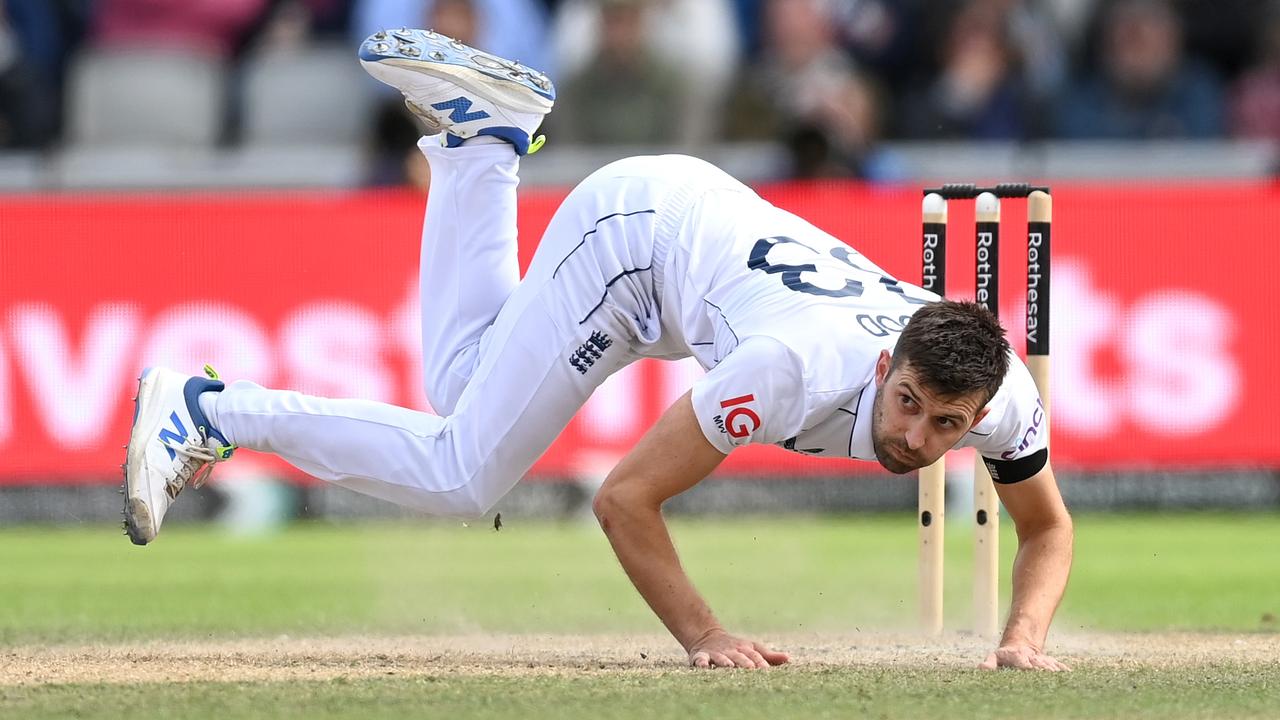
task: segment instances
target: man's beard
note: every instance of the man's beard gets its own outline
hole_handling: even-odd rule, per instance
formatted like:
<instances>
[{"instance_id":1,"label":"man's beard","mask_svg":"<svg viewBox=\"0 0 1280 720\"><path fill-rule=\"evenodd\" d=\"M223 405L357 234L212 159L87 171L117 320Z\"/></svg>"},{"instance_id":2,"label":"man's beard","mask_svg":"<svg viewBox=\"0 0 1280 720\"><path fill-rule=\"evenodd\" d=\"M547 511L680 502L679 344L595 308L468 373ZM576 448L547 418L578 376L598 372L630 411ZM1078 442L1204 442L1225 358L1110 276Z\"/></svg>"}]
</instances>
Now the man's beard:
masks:
<instances>
[{"instance_id":1,"label":"man's beard","mask_svg":"<svg viewBox=\"0 0 1280 720\"><path fill-rule=\"evenodd\" d=\"M878 462L889 471L896 474L905 474L921 468L929 463L923 463L917 464L899 459L899 455L913 456L903 444L895 442L881 436L880 429L883 425L883 386L877 388L873 404L872 433L873 448ZM888 451L891 446L896 455Z\"/></svg>"}]
</instances>

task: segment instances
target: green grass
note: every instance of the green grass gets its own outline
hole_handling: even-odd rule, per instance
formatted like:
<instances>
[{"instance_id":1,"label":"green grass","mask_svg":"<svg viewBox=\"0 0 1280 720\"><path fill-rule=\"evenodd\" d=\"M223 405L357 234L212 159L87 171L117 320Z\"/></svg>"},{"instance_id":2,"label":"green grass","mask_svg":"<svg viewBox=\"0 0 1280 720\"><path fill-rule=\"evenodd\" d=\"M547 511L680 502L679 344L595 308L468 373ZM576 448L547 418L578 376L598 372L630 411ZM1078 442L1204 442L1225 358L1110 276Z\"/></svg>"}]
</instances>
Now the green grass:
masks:
<instances>
[{"instance_id":1,"label":"green grass","mask_svg":"<svg viewBox=\"0 0 1280 720\"><path fill-rule=\"evenodd\" d=\"M242 540L208 528L169 527L155 545L138 549L104 527L12 528L0 531L0 644L218 637L273 634L521 632L661 632L661 628L627 582L599 530L589 525L522 522L516 517L500 533L478 524L297 525L271 536ZM688 570L727 624L755 632L910 628L915 614L915 530L908 515L808 519L707 519L678 521L674 530ZM1094 630L1273 630L1280 611L1280 515L1087 516L1077 519L1076 564L1058 627ZM963 531L948 536L948 625L967 627L970 609L971 538ZM139 592L156 597L153 612L133 612ZM1005 521L1002 549L1007 570L1015 544Z\"/></svg>"},{"instance_id":2,"label":"green grass","mask_svg":"<svg viewBox=\"0 0 1280 720\"><path fill-rule=\"evenodd\" d=\"M272 536L237 539L210 528L172 526L152 547L136 548L106 527L0 529L0 645L34 644L361 634L663 632L621 572L599 530L589 525L507 520L501 533L483 524L299 524ZM1210 658L1203 665L1176 667L1079 664L1072 674L992 673L929 666L925 656L918 667L790 667L762 673L689 671L668 666L611 670L573 669L530 675L430 669L428 675L342 678L322 681L0 686L0 718L112 718L139 714L166 718L641 717L797 717L1280 718L1280 650L1276 662L1250 667ZM916 534L910 515L821 518L684 519L673 525L687 568L728 626L751 633L911 628L915 612ZM1078 517L1076 565L1057 626L1070 631L1230 631L1275 634L1280 607L1280 515L1181 514ZM961 527L948 540L948 616L951 627L968 626L972 541ZM1015 545L1006 521L1002 549L1006 571Z\"/></svg>"},{"instance_id":3,"label":"green grass","mask_svg":"<svg viewBox=\"0 0 1280 720\"><path fill-rule=\"evenodd\" d=\"M0 688L0 712L30 720L41 718L115 718L131 716L144 707L146 717L183 718L324 718L488 717L511 718L814 718L1120 718L1131 720L1182 718L1253 718L1273 720L1280 712L1280 664L1259 667L1223 666L1203 668L1193 676L1139 668L1119 670L1084 670L1062 675L918 669L772 670L766 673L670 671L639 671L571 676L531 677L456 675L298 683L212 683L106 686L57 686Z\"/></svg>"}]
</instances>

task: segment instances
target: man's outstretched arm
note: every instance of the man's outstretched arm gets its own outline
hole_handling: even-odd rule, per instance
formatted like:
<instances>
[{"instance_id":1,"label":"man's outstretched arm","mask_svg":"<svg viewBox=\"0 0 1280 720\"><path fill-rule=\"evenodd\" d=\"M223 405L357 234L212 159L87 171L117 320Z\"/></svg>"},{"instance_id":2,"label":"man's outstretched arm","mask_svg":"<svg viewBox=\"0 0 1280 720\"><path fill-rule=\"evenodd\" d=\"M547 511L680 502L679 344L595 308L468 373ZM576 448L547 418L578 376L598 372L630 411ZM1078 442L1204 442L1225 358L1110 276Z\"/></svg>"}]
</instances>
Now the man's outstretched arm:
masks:
<instances>
[{"instance_id":1,"label":"man's outstretched arm","mask_svg":"<svg viewBox=\"0 0 1280 720\"><path fill-rule=\"evenodd\" d=\"M766 667L787 662L788 656L757 643L730 635L723 629L682 568L660 510L663 502L703 480L726 457L706 440L695 415L689 392L676 402L610 474L594 500L593 509L624 570L649 605L688 653L690 664L700 667Z\"/></svg>"},{"instance_id":2,"label":"man's outstretched arm","mask_svg":"<svg viewBox=\"0 0 1280 720\"><path fill-rule=\"evenodd\" d=\"M985 668L1012 667L1027 669L1064 670L1069 668L1044 653L1045 642L1051 621L1065 590L1073 555L1073 524L1060 495L1051 467L1047 465L1034 476L1016 484L996 485L997 493L1015 524L1019 545L1013 568L1011 611L999 647L980 666Z\"/></svg>"}]
</instances>

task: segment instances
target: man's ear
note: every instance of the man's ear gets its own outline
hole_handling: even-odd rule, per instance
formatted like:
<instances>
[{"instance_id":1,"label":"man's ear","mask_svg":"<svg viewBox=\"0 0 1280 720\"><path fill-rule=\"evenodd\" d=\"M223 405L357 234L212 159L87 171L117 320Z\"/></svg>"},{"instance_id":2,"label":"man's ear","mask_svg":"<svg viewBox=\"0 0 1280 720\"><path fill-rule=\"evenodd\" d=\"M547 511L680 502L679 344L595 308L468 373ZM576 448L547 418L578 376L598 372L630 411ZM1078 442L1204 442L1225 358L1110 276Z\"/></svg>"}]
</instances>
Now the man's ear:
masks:
<instances>
[{"instance_id":1,"label":"man's ear","mask_svg":"<svg viewBox=\"0 0 1280 720\"><path fill-rule=\"evenodd\" d=\"M984 406L976 415L969 428L971 430L987 415L990 410L990 406Z\"/></svg>"},{"instance_id":2,"label":"man's ear","mask_svg":"<svg viewBox=\"0 0 1280 720\"><path fill-rule=\"evenodd\" d=\"M877 388L882 387L889 373L892 362L892 357L888 350L882 349L877 360L875 375L875 380Z\"/></svg>"}]
</instances>

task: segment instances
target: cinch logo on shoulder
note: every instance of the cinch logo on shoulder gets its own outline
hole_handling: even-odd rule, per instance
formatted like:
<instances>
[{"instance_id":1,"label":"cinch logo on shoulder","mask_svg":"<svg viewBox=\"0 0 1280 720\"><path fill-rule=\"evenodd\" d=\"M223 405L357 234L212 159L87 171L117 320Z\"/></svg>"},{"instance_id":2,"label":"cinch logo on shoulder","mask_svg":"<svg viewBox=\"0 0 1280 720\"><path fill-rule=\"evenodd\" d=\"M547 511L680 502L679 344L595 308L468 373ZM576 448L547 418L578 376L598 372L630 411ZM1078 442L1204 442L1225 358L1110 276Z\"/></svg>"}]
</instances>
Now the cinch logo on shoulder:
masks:
<instances>
[{"instance_id":1,"label":"cinch logo on shoulder","mask_svg":"<svg viewBox=\"0 0 1280 720\"><path fill-rule=\"evenodd\" d=\"M489 114L482 110L473 113L469 111L474 103L468 98L461 96L452 100L442 102L431 105L434 110L452 110L449 116L450 122L461 123L490 118Z\"/></svg>"},{"instance_id":2,"label":"cinch logo on shoulder","mask_svg":"<svg viewBox=\"0 0 1280 720\"><path fill-rule=\"evenodd\" d=\"M722 417L718 415L713 418L721 431L726 433L731 437L740 439L745 437L760 427L761 419L755 411L743 405L755 401L754 394L749 394L722 401L720 405L722 409L734 408Z\"/></svg>"},{"instance_id":3,"label":"cinch logo on shoulder","mask_svg":"<svg viewBox=\"0 0 1280 720\"><path fill-rule=\"evenodd\" d=\"M1037 400L1037 406L1032 415L1032 425L1024 431L1016 447L1001 454L1001 458L1005 460L1010 460L1027 449L1036 439L1040 431L1041 425L1045 417L1043 403L1041 400Z\"/></svg>"},{"instance_id":4,"label":"cinch logo on shoulder","mask_svg":"<svg viewBox=\"0 0 1280 720\"><path fill-rule=\"evenodd\" d=\"M165 446L171 460L176 459L176 454L168 441L172 441L183 445L187 439L187 432L176 411L171 414L170 419L177 432L164 427L160 432L158 438L161 443Z\"/></svg>"}]
</instances>

